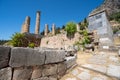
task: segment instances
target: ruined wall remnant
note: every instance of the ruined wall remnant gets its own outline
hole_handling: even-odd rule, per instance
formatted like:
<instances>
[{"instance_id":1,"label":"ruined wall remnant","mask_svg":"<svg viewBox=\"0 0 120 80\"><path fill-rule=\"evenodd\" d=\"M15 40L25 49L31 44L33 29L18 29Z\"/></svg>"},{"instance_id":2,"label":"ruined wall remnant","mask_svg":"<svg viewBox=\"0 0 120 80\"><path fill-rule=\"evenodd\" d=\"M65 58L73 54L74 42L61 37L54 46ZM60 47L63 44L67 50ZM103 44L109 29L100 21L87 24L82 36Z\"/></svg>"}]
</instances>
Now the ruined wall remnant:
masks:
<instances>
[{"instance_id":1,"label":"ruined wall remnant","mask_svg":"<svg viewBox=\"0 0 120 80\"><path fill-rule=\"evenodd\" d=\"M106 10L102 10L95 13L91 14L90 14L88 18L89 24L88 28L90 32L96 31L98 36L99 36L99 46L100 48L104 48L108 49L110 45L111 47L113 44L113 32L110 24L107 18Z\"/></svg>"},{"instance_id":2,"label":"ruined wall remnant","mask_svg":"<svg viewBox=\"0 0 120 80\"><path fill-rule=\"evenodd\" d=\"M72 47L74 43L78 41L79 41L80 37L81 37L79 33L75 33L74 39L73 37L71 40L68 38L67 38L66 34L57 34L53 36L49 36L45 37L42 38L41 41L40 47L55 48L61 48L66 49L70 47L71 45Z\"/></svg>"},{"instance_id":3,"label":"ruined wall remnant","mask_svg":"<svg viewBox=\"0 0 120 80\"><path fill-rule=\"evenodd\" d=\"M37 11L36 16L36 23L35 30L35 34L39 34L40 26L40 11Z\"/></svg>"},{"instance_id":4,"label":"ruined wall remnant","mask_svg":"<svg viewBox=\"0 0 120 80\"><path fill-rule=\"evenodd\" d=\"M45 24L45 28L44 35L47 36L48 34L48 24Z\"/></svg>"},{"instance_id":5,"label":"ruined wall remnant","mask_svg":"<svg viewBox=\"0 0 120 80\"><path fill-rule=\"evenodd\" d=\"M31 17L27 16L24 23L23 22L21 33L29 33L30 22L30 18Z\"/></svg>"},{"instance_id":6,"label":"ruined wall remnant","mask_svg":"<svg viewBox=\"0 0 120 80\"><path fill-rule=\"evenodd\" d=\"M66 56L66 51L64 50L50 49L44 48L38 48L32 49L32 48L14 47L11 48L9 47L0 46L0 80L59 80L64 74L65 76L66 71L75 64L76 56ZM69 50L68 52L67 50L67 54L70 54Z\"/></svg>"},{"instance_id":7,"label":"ruined wall remnant","mask_svg":"<svg viewBox=\"0 0 120 80\"><path fill-rule=\"evenodd\" d=\"M55 24L52 24L52 35L55 35L55 28L56 28Z\"/></svg>"}]
</instances>

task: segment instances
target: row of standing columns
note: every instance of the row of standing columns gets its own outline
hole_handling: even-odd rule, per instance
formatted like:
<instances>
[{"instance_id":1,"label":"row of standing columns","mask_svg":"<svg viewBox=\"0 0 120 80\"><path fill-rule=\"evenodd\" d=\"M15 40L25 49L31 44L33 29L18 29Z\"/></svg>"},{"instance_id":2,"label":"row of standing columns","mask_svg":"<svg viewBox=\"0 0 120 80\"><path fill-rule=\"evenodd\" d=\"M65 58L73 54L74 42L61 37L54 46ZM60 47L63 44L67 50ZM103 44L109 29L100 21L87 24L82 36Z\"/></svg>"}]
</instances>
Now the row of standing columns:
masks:
<instances>
[{"instance_id":1,"label":"row of standing columns","mask_svg":"<svg viewBox=\"0 0 120 80\"><path fill-rule=\"evenodd\" d=\"M21 33L29 33L30 25L30 18L31 17L27 16L24 23L23 22ZM35 32L35 34L39 34L40 28L40 16L41 12L39 11L37 11L36 18ZM48 28L48 24L45 24L45 26L44 35L47 36L48 34L48 30L49 32ZM56 27L54 23L52 26L52 35L55 35L55 29ZM77 27L77 31L81 30L80 29L80 27L78 23L76 26Z\"/></svg>"},{"instance_id":2,"label":"row of standing columns","mask_svg":"<svg viewBox=\"0 0 120 80\"><path fill-rule=\"evenodd\" d=\"M47 36L49 31L48 24L45 24L44 35ZM52 24L52 35L55 35L55 31L56 27L55 24Z\"/></svg>"}]
</instances>

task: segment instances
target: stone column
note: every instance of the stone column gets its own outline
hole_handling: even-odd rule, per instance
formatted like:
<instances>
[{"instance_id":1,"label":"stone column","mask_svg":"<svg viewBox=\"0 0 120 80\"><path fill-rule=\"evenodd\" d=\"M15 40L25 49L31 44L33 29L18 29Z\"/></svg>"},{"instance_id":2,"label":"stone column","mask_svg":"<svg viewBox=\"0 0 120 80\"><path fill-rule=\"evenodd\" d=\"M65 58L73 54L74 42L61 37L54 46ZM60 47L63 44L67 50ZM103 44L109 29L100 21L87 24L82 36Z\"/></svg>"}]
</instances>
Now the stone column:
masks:
<instances>
[{"instance_id":1,"label":"stone column","mask_svg":"<svg viewBox=\"0 0 120 80\"><path fill-rule=\"evenodd\" d=\"M52 35L55 35L55 27L56 27L54 23L52 26Z\"/></svg>"},{"instance_id":2,"label":"stone column","mask_svg":"<svg viewBox=\"0 0 120 80\"><path fill-rule=\"evenodd\" d=\"M80 29L80 25L78 24L76 24L77 30L78 32Z\"/></svg>"},{"instance_id":3,"label":"stone column","mask_svg":"<svg viewBox=\"0 0 120 80\"><path fill-rule=\"evenodd\" d=\"M40 26L40 11L37 11L36 18L36 23L35 30L35 34L39 34Z\"/></svg>"},{"instance_id":4,"label":"stone column","mask_svg":"<svg viewBox=\"0 0 120 80\"><path fill-rule=\"evenodd\" d=\"M29 33L30 22L30 18L31 17L27 16L23 25L22 24L22 28L21 33Z\"/></svg>"},{"instance_id":5,"label":"stone column","mask_svg":"<svg viewBox=\"0 0 120 80\"><path fill-rule=\"evenodd\" d=\"M48 34L48 24L45 24L45 29L44 33L45 31L44 35L47 36Z\"/></svg>"}]
</instances>

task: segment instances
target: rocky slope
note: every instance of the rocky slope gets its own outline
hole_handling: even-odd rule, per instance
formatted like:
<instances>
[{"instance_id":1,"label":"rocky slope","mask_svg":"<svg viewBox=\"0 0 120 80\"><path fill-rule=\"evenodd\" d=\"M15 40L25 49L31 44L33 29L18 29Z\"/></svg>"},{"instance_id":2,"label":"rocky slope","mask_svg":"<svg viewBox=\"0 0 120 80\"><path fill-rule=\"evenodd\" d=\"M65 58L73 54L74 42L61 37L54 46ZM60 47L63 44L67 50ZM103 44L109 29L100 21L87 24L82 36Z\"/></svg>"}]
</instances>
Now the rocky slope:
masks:
<instances>
[{"instance_id":1,"label":"rocky slope","mask_svg":"<svg viewBox=\"0 0 120 80\"><path fill-rule=\"evenodd\" d=\"M108 15L110 15L117 12L120 12L120 0L104 0L103 4L102 4L97 8L93 10L90 14L92 14L98 11L105 9L107 10Z\"/></svg>"}]
</instances>

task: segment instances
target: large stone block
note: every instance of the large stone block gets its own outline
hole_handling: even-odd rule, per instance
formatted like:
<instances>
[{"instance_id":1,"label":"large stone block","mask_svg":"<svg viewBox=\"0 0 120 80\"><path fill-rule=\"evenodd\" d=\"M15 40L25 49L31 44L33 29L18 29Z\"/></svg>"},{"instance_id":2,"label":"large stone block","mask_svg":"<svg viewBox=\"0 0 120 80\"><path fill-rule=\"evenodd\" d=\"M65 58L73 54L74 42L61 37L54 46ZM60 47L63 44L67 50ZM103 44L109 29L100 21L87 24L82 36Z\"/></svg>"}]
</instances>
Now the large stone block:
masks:
<instances>
[{"instance_id":1,"label":"large stone block","mask_svg":"<svg viewBox=\"0 0 120 80\"><path fill-rule=\"evenodd\" d=\"M33 66L33 70L32 74L31 79L36 79L41 77L42 75L42 66L35 66L34 68Z\"/></svg>"},{"instance_id":2,"label":"large stone block","mask_svg":"<svg viewBox=\"0 0 120 80\"><path fill-rule=\"evenodd\" d=\"M8 68L4 68L0 70L0 80L11 80L12 78L12 70L9 66Z\"/></svg>"},{"instance_id":3,"label":"large stone block","mask_svg":"<svg viewBox=\"0 0 120 80\"><path fill-rule=\"evenodd\" d=\"M43 67L42 76L50 76L58 74L57 73L57 65L55 64L47 64L49 65L44 65Z\"/></svg>"},{"instance_id":4,"label":"large stone block","mask_svg":"<svg viewBox=\"0 0 120 80\"><path fill-rule=\"evenodd\" d=\"M67 67L65 63L58 63L57 67L57 71L58 79L60 79L64 74L65 76L65 73L67 69Z\"/></svg>"},{"instance_id":5,"label":"large stone block","mask_svg":"<svg viewBox=\"0 0 120 80\"><path fill-rule=\"evenodd\" d=\"M10 47L8 47L0 46L0 69L5 67L8 66L10 53Z\"/></svg>"},{"instance_id":6,"label":"large stone block","mask_svg":"<svg viewBox=\"0 0 120 80\"><path fill-rule=\"evenodd\" d=\"M27 58L27 62L28 60L27 65L28 66L41 65L43 65L45 61L45 55L44 51L33 50L35 51L33 53L28 55Z\"/></svg>"},{"instance_id":7,"label":"large stone block","mask_svg":"<svg viewBox=\"0 0 120 80\"><path fill-rule=\"evenodd\" d=\"M14 47L16 48L12 48L11 52L11 56L9 64L11 67L15 67L28 66L43 65L44 64L45 56L44 52L40 51L40 52L37 50L36 50L29 48L20 48Z\"/></svg>"},{"instance_id":8,"label":"large stone block","mask_svg":"<svg viewBox=\"0 0 120 80\"><path fill-rule=\"evenodd\" d=\"M13 80L30 80L32 72L32 67L19 67L21 68L16 68L14 69Z\"/></svg>"},{"instance_id":9,"label":"large stone block","mask_svg":"<svg viewBox=\"0 0 120 80\"><path fill-rule=\"evenodd\" d=\"M46 57L45 64L51 63L55 63L64 61L65 59L65 51L63 50L46 50L45 53L46 53Z\"/></svg>"},{"instance_id":10,"label":"large stone block","mask_svg":"<svg viewBox=\"0 0 120 80\"><path fill-rule=\"evenodd\" d=\"M69 68L76 64L76 55L68 57L64 58L66 59L65 63L67 67L68 68Z\"/></svg>"},{"instance_id":11,"label":"large stone block","mask_svg":"<svg viewBox=\"0 0 120 80\"><path fill-rule=\"evenodd\" d=\"M49 78L47 77L42 77L37 79L32 79L35 80L49 80Z\"/></svg>"}]
</instances>

